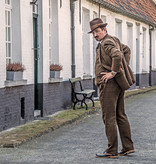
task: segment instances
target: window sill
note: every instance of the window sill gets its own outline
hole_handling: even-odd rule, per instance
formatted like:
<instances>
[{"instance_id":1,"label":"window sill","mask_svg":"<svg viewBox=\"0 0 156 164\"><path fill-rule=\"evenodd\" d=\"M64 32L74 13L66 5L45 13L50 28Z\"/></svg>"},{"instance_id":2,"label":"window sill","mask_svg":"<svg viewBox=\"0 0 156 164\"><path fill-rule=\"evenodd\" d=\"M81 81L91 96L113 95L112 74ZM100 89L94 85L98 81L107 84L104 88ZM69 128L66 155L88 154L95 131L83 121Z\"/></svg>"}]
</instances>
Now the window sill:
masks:
<instances>
[{"instance_id":1,"label":"window sill","mask_svg":"<svg viewBox=\"0 0 156 164\"><path fill-rule=\"evenodd\" d=\"M27 80L23 80L13 81L6 80L5 83L5 87L9 87L18 86L27 85Z\"/></svg>"},{"instance_id":2,"label":"window sill","mask_svg":"<svg viewBox=\"0 0 156 164\"><path fill-rule=\"evenodd\" d=\"M61 77L59 78L49 78L49 83L58 83L63 81L63 78Z\"/></svg>"},{"instance_id":3,"label":"window sill","mask_svg":"<svg viewBox=\"0 0 156 164\"><path fill-rule=\"evenodd\" d=\"M142 70L142 74L147 74L148 72L144 70Z\"/></svg>"}]
</instances>

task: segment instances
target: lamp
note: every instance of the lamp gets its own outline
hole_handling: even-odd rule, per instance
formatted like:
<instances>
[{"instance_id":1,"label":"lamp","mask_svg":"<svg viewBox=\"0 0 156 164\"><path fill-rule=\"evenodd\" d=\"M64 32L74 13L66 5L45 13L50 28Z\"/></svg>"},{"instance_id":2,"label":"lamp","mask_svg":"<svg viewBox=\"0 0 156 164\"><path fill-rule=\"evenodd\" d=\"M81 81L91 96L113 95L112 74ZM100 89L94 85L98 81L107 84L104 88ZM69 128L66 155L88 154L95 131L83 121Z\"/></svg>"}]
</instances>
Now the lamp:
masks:
<instances>
[{"instance_id":1,"label":"lamp","mask_svg":"<svg viewBox=\"0 0 156 164\"><path fill-rule=\"evenodd\" d=\"M30 2L31 5L35 5L37 1L38 0L32 0L34 1Z\"/></svg>"},{"instance_id":2,"label":"lamp","mask_svg":"<svg viewBox=\"0 0 156 164\"><path fill-rule=\"evenodd\" d=\"M32 2L30 2L30 5L32 5L33 13L34 14L38 15L38 6L37 1L39 0L32 0Z\"/></svg>"}]
</instances>

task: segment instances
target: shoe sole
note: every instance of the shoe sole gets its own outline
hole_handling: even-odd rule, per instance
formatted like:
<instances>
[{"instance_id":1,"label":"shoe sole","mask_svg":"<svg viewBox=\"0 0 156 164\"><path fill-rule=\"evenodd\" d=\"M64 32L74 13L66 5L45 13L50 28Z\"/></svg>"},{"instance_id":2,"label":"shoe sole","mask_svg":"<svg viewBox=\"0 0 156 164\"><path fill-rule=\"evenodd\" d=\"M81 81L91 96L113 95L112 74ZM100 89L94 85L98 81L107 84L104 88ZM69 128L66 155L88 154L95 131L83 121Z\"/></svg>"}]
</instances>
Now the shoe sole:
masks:
<instances>
[{"instance_id":1,"label":"shoe sole","mask_svg":"<svg viewBox=\"0 0 156 164\"><path fill-rule=\"evenodd\" d=\"M96 156L96 158L107 158L118 159L118 156Z\"/></svg>"},{"instance_id":2,"label":"shoe sole","mask_svg":"<svg viewBox=\"0 0 156 164\"><path fill-rule=\"evenodd\" d=\"M123 156L136 152L134 150L130 150L122 154L120 154L118 155Z\"/></svg>"}]
</instances>

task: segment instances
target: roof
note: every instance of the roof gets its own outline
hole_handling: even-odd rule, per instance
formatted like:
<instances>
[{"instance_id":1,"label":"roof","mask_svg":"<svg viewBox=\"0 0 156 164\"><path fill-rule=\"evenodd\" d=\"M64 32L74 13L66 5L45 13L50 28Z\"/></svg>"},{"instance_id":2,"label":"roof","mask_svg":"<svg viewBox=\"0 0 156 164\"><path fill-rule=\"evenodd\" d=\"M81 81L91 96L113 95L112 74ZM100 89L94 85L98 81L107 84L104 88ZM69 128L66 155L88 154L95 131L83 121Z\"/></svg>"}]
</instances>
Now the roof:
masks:
<instances>
[{"instance_id":1,"label":"roof","mask_svg":"<svg viewBox=\"0 0 156 164\"><path fill-rule=\"evenodd\" d=\"M146 23L150 25L156 26L156 1L154 0L92 0L95 2L99 3L103 5L107 8L115 12L122 13L124 15L126 15L133 18Z\"/></svg>"}]
</instances>

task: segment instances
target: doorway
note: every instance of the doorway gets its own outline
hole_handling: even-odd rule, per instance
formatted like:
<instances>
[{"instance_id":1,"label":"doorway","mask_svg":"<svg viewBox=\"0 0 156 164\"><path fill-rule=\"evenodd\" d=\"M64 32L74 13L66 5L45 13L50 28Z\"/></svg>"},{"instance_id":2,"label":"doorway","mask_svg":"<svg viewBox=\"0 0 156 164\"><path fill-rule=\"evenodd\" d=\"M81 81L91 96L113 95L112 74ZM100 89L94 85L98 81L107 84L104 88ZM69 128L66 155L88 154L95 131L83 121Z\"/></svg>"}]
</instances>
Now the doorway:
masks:
<instances>
[{"instance_id":1,"label":"doorway","mask_svg":"<svg viewBox=\"0 0 156 164\"><path fill-rule=\"evenodd\" d=\"M140 82L139 76L140 70L140 27L139 23L136 27L136 86L139 86Z\"/></svg>"},{"instance_id":2,"label":"doorway","mask_svg":"<svg viewBox=\"0 0 156 164\"><path fill-rule=\"evenodd\" d=\"M38 37L37 22L37 16L38 16L37 14L33 14L33 43L34 49L33 47L34 53L34 108L37 112L38 108L39 110L38 105Z\"/></svg>"}]
</instances>

